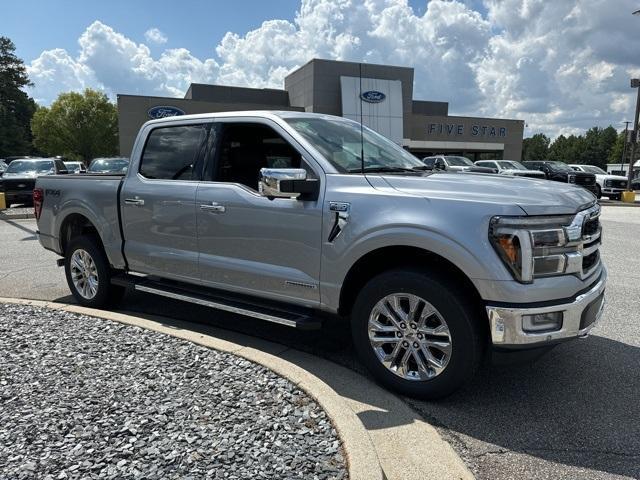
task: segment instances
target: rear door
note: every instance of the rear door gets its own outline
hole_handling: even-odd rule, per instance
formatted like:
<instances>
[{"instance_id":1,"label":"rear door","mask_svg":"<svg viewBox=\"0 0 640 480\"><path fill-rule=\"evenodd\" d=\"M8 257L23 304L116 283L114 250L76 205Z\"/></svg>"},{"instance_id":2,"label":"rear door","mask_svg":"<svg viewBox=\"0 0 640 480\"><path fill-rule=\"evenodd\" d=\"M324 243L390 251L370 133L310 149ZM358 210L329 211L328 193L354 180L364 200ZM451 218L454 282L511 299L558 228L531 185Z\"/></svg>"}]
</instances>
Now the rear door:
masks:
<instances>
[{"instance_id":1,"label":"rear door","mask_svg":"<svg viewBox=\"0 0 640 480\"><path fill-rule=\"evenodd\" d=\"M200 122L156 127L149 133L138 164L138 171L130 172L127 176L120 195L124 238L124 249L130 270L174 279L198 281L198 261L195 200L197 188L203 172L204 151L210 128L210 124Z\"/></svg>"}]
</instances>

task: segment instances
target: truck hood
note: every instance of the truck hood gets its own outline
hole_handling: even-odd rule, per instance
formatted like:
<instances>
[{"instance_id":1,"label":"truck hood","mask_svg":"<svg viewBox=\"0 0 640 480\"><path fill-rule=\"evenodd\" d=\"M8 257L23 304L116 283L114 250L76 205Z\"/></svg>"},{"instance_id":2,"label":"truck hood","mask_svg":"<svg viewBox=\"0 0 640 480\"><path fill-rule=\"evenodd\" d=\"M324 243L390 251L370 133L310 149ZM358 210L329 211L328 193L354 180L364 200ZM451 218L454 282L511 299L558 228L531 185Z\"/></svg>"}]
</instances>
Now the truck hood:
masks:
<instances>
[{"instance_id":1,"label":"truck hood","mask_svg":"<svg viewBox=\"0 0 640 480\"><path fill-rule=\"evenodd\" d=\"M33 179L37 177L38 175L42 175L44 173L39 173L35 171L29 171L27 172L21 172L17 173L5 172L2 177L2 179Z\"/></svg>"},{"instance_id":2,"label":"truck hood","mask_svg":"<svg viewBox=\"0 0 640 480\"><path fill-rule=\"evenodd\" d=\"M595 196L581 187L552 181L494 174L466 173L462 174L452 173L437 173L420 177L393 175L384 175L385 180L395 189L402 192L434 199L450 199L454 201L475 201L484 203L509 204L519 206L527 215L571 214L583 209L595 202Z\"/></svg>"},{"instance_id":3,"label":"truck hood","mask_svg":"<svg viewBox=\"0 0 640 480\"><path fill-rule=\"evenodd\" d=\"M596 174L596 178L601 181L608 180L615 180L628 181L627 177L623 176L606 174Z\"/></svg>"}]
</instances>

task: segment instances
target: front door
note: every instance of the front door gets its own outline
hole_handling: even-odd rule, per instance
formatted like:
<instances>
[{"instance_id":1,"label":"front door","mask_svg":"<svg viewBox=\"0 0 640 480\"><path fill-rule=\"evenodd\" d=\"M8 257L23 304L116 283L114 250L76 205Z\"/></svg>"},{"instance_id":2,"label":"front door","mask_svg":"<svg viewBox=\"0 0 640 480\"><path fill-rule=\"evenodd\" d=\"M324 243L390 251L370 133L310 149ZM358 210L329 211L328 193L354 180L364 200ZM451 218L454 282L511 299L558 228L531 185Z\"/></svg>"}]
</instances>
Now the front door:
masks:
<instances>
[{"instance_id":1,"label":"front door","mask_svg":"<svg viewBox=\"0 0 640 480\"><path fill-rule=\"evenodd\" d=\"M130 270L174 279L198 281L198 260L195 201L198 184L202 177L205 142L210 126L205 124L189 124L177 126L157 127L150 132L139 163L138 171L127 176L120 195L124 236L124 250Z\"/></svg>"},{"instance_id":2,"label":"front door","mask_svg":"<svg viewBox=\"0 0 640 480\"><path fill-rule=\"evenodd\" d=\"M214 287L312 306L319 303L320 258L322 214L322 192L317 200L269 199L257 193L260 168L306 168L309 176L317 178L318 166L303 158L299 150L291 145L292 139L277 125L261 119L249 120L220 121L219 140L211 161L212 167L198 187L196 202L200 275L203 283Z\"/></svg>"}]
</instances>

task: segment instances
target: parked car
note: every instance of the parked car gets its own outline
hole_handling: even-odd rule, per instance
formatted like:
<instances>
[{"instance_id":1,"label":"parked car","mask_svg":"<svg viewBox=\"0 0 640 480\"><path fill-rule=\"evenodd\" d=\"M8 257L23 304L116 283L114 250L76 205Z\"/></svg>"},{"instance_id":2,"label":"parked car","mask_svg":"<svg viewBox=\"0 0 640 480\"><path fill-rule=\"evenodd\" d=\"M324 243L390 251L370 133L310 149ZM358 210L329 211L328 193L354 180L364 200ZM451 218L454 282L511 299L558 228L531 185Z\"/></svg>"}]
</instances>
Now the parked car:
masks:
<instances>
[{"instance_id":1,"label":"parked car","mask_svg":"<svg viewBox=\"0 0 640 480\"><path fill-rule=\"evenodd\" d=\"M65 166L66 166L69 173L77 174L81 173L85 173L87 171L86 168L82 162L78 161L64 161Z\"/></svg>"},{"instance_id":2,"label":"parked car","mask_svg":"<svg viewBox=\"0 0 640 480\"><path fill-rule=\"evenodd\" d=\"M521 163L531 170L538 170L543 172L548 180L578 185L588 190L599 198L597 185L595 175L591 173L577 172L565 163L558 161L543 161L525 161Z\"/></svg>"},{"instance_id":3,"label":"parked car","mask_svg":"<svg viewBox=\"0 0 640 480\"><path fill-rule=\"evenodd\" d=\"M471 169L474 165L472 161L465 157L459 156L452 156L439 155L422 158L422 162L430 169L436 170L457 171L463 171Z\"/></svg>"},{"instance_id":4,"label":"parked car","mask_svg":"<svg viewBox=\"0 0 640 480\"><path fill-rule=\"evenodd\" d=\"M626 190L628 181L626 177L622 176L609 174L599 167L592 165L570 164L569 166L576 171L591 173L595 175L596 181L597 195L599 199L602 196L606 196L611 199L620 200L622 192Z\"/></svg>"},{"instance_id":5,"label":"parked car","mask_svg":"<svg viewBox=\"0 0 640 480\"><path fill-rule=\"evenodd\" d=\"M497 173L505 175L521 176L533 178L545 179L546 177L543 172L529 169L520 162L512 160L481 160L475 162L475 165L494 169Z\"/></svg>"},{"instance_id":6,"label":"parked car","mask_svg":"<svg viewBox=\"0 0 640 480\"><path fill-rule=\"evenodd\" d=\"M350 323L355 350L378 381L404 394L432 398L448 394L470 379L490 349L548 348L559 341L586 336L602 314L607 271L600 259L600 207L589 191L555 182L536 182L523 178L425 171L421 161L388 139L346 118L299 112L255 112L211 113L158 119L144 123L137 138L128 171L124 176L55 176L38 178L33 200L41 245L62 256L69 287L80 305L95 307L112 306L126 288L241 314L295 328L318 329L328 314Z\"/></svg>"},{"instance_id":7,"label":"parked car","mask_svg":"<svg viewBox=\"0 0 640 480\"><path fill-rule=\"evenodd\" d=\"M30 203L32 200L32 194L37 176L44 175L64 174L68 173L63 162L52 158L30 158L28 159L18 159L14 160L9 164L0 181L0 189L4 192L6 207L8 208L14 203Z\"/></svg>"},{"instance_id":8,"label":"parked car","mask_svg":"<svg viewBox=\"0 0 640 480\"><path fill-rule=\"evenodd\" d=\"M639 177L632 180L632 184L631 185L633 190L640 190L640 177Z\"/></svg>"},{"instance_id":9,"label":"parked car","mask_svg":"<svg viewBox=\"0 0 640 480\"><path fill-rule=\"evenodd\" d=\"M112 157L110 158L97 158L92 160L87 170L87 173L96 174L121 174L126 172L129 164L129 159L125 157Z\"/></svg>"}]
</instances>

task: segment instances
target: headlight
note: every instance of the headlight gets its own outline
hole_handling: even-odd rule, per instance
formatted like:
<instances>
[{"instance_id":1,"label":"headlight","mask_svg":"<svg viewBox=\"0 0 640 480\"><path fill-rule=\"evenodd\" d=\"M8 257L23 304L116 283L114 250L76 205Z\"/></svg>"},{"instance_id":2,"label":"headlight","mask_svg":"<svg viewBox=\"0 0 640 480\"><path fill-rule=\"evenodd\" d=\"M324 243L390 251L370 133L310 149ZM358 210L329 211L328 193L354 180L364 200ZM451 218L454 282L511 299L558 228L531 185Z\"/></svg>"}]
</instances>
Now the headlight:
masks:
<instances>
[{"instance_id":1,"label":"headlight","mask_svg":"<svg viewBox=\"0 0 640 480\"><path fill-rule=\"evenodd\" d=\"M494 248L515 279L523 283L531 283L535 278L563 274L567 271L568 264L571 260L571 254L576 252L578 248L577 243L580 239L582 234L582 224L577 228L572 223L574 216L554 216L552 217L493 217L490 223L489 238Z\"/></svg>"}]
</instances>

